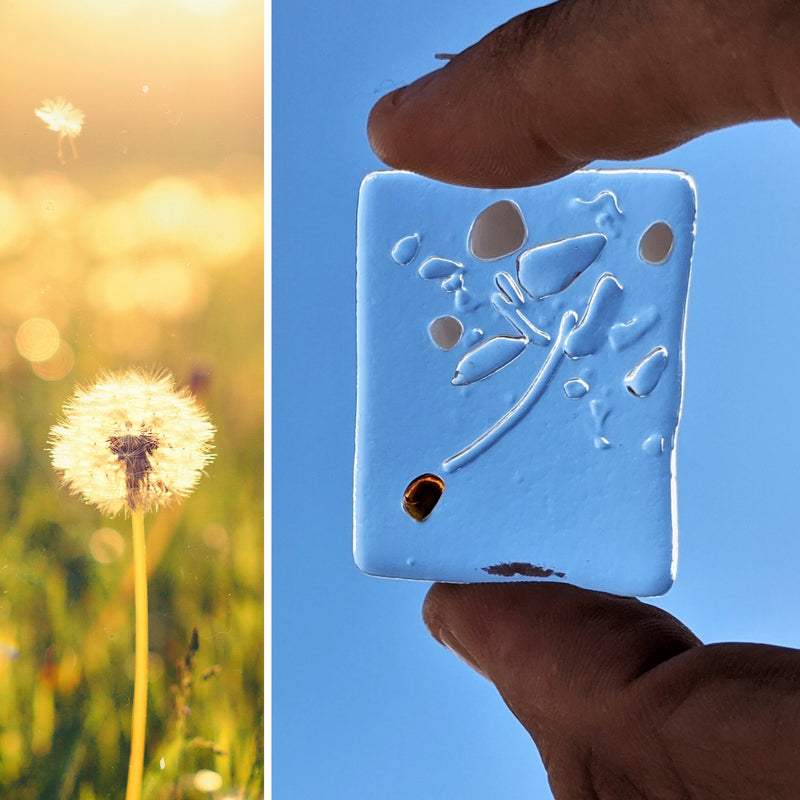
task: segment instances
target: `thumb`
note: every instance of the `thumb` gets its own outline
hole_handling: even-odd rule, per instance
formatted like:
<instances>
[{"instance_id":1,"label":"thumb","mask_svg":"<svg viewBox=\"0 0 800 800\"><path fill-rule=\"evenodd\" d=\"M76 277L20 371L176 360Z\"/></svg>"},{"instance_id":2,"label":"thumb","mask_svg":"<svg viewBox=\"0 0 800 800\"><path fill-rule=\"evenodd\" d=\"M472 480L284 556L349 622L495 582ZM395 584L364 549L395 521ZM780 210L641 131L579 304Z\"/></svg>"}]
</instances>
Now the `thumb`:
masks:
<instances>
[{"instance_id":1,"label":"thumb","mask_svg":"<svg viewBox=\"0 0 800 800\"><path fill-rule=\"evenodd\" d=\"M561 584L514 583L510 584L433 585L422 611L431 633L494 682L505 702L534 738L546 767L554 797L575 800L647 798L732 798L762 800L797 797L800 774L797 753L800 749L800 651L767 645L731 643L704 645L680 622L663 611L633 599L601 594Z\"/></svg>"},{"instance_id":2,"label":"thumb","mask_svg":"<svg viewBox=\"0 0 800 800\"><path fill-rule=\"evenodd\" d=\"M422 617L433 636L494 683L508 706L533 737L553 778L554 761L563 761L566 739L573 743L590 736L588 732L600 726L599 717L603 715L602 728L606 731L630 729L624 720L607 720L608 715L629 713L617 700L620 690L651 669L702 643L683 624L665 612L634 599L592 592L569 585L547 583L467 584L435 584L426 597Z\"/></svg>"},{"instance_id":3,"label":"thumb","mask_svg":"<svg viewBox=\"0 0 800 800\"><path fill-rule=\"evenodd\" d=\"M634 599L595 592L564 584L515 582L504 584L435 584L427 594L422 615L431 635L496 684L507 703L525 726L537 727L542 719L586 713L589 702L618 689L671 658L701 643L693 633L668 613Z\"/></svg>"},{"instance_id":4,"label":"thumb","mask_svg":"<svg viewBox=\"0 0 800 800\"><path fill-rule=\"evenodd\" d=\"M800 5L792 0L676 0L667 4L636 0L624 3L593 0L563 0L515 17L454 58L442 68L382 98L371 111L368 127L370 142L378 156L393 167L408 169L445 181L476 186L518 186L552 180L596 159L635 159L665 151L708 131L750 120L800 116Z\"/></svg>"}]
</instances>

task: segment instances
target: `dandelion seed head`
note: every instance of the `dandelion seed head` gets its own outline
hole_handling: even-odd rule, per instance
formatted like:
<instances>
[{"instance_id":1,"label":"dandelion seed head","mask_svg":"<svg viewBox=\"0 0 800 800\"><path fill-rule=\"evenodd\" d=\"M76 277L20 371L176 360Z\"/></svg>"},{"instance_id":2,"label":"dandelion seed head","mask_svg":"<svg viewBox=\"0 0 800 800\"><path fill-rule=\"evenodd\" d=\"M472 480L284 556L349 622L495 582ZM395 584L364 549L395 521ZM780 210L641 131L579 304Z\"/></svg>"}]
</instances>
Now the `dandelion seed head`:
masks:
<instances>
[{"instance_id":1,"label":"dandelion seed head","mask_svg":"<svg viewBox=\"0 0 800 800\"><path fill-rule=\"evenodd\" d=\"M85 118L84 112L77 108L70 102L61 97L54 101L49 99L42 101L42 105L34 111L35 115L45 122L49 129L70 137L75 137L80 134Z\"/></svg>"},{"instance_id":2,"label":"dandelion seed head","mask_svg":"<svg viewBox=\"0 0 800 800\"><path fill-rule=\"evenodd\" d=\"M49 448L53 467L61 474L64 485L109 516L128 510L150 511L182 499L191 492L213 457L211 452L214 429L207 415L187 389L177 389L170 373L149 373L139 370L102 375L93 386L78 389L63 408L63 419L50 429Z\"/></svg>"}]
</instances>

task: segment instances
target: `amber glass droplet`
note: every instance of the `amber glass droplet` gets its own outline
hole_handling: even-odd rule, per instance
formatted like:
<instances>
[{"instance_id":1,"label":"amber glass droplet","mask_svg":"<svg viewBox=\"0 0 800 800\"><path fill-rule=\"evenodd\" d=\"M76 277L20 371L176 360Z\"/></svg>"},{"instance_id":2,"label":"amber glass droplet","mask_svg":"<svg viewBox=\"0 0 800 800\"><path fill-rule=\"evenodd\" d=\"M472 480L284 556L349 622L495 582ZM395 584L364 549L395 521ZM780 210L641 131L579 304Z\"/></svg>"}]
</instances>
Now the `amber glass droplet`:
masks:
<instances>
[{"instance_id":1,"label":"amber glass droplet","mask_svg":"<svg viewBox=\"0 0 800 800\"><path fill-rule=\"evenodd\" d=\"M417 477L409 484L404 493L403 500L403 509L415 520L421 522L429 517L444 492L445 485L443 480L435 474L427 473Z\"/></svg>"}]
</instances>

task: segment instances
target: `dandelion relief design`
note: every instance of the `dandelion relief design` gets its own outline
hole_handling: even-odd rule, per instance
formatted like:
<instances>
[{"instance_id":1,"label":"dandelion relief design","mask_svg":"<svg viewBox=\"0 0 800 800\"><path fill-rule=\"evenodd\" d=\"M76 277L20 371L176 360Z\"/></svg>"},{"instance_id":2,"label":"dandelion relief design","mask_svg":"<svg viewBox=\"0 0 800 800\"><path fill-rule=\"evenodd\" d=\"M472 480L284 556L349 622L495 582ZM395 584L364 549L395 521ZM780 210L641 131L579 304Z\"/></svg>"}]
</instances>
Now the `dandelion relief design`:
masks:
<instances>
[{"instance_id":1,"label":"dandelion relief design","mask_svg":"<svg viewBox=\"0 0 800 800\"><path fill-rule=\"evenodd\" d=\"M441 350L450 350L463 338L470 348L457 360L450 383L456 389L487 380L519 359L532 346L542 352L537 369L518 398L498 420L442 462L443 469L450 473L472 462L493 445L527 415L545 393L563 363L577 361L597 352L607 341L614 350L623 351L655 326L659 317L655 306L646 307L629 320L621 315L624 285L602 258L616 221L624 215L613 192L603 191L591 200L575 200L579 204L599 207L594 221L601 230L584 231L524 248L529 230L518 207L508 201L493 204L476 216L468 235L468 251L478 261L494 261L504 267L495 271L489 303L496 321L505 323L506 329L486 337L480 327L472 327L470 340L462 334L469 329L468 316L486 299L475 295L468 280L472 265L437 254L425 257L416 271L423 280L439 282L442 290L453 295L453 314L435 318L429 325L430 340ZM631 397L647 397L657 386L668 360L668 349L660 344L626 372L623 382ZM602 450L612 446L603 427L610 412L601 397L590 402L595 448ZM394 262L405 266L416 259L421 246L418 234L400 239L392 251ZM571 376L562 382L565 400L578 400L592 390L588 380ZM505 216L501 230L477 237L500 212ZM641 258L651 264L664 262Z\"/></svg>"},{"instance_id":2,"label":"dandelion relief design","mask_svg":"<svg viewBox=\"0 0 800 800\"><path fill-rule=\"evenodd\" d=\"M81 132L85 118L84 112L77 108L70 102L61 97L54 101L49 99L42 101L42 105L33 112L47 125L48 129L58 133L58 144L57 155L61 164L66 164L62 146L64 138L68 139L73 155L73 160L77 161L78 157L74 140Z\"/></svg>"}]
</instances>

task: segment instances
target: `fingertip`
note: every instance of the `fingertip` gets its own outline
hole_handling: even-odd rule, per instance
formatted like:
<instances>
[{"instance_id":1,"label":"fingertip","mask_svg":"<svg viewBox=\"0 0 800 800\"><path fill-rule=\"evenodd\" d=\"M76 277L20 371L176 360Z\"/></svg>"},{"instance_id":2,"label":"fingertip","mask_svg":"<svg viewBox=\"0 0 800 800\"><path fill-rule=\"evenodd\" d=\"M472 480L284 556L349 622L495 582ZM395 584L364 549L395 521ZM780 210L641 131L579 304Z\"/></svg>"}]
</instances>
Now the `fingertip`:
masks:
<instances>
[{"instance_id":1,"label":"fingertip","mask_svg":"<svg viewBox=\"0 0 800 800\"><path fill-rule=\"evenodd\" d=\"M502 683L505 675L516 674L518 664L528 663L548 672L555 664L568 671L584 661L588 652L593 654L592 667L583 666L583 677L601 682L625 683L662 662L700 643L699 639L681 623L663 610L635 599L591 591L567 584L535 581L527 582L464 584L433 584L423 603L423 620L434 638L460 655L474 667Z\"/></svg>"},{"instance_id":2,"label":"fingertip","mask_svg":"<svg viewBox=\"0 0 800 800\"><path fill-rule=\"evenodd\" d=\"M566 157L559 153L541 136L532 131L517 93L508 87L509 82L499 67L485 66L474 51L469 50L454 57L439 69L382 97L371 110L367 124L369 144L380 159L391 167L413 171L443 182L475 187L517 187L545 182L562 176L589 163L586 159Z\"/></svg>"},{"instance_id":3,"label":"fingertip","mask_svg":"<svg viewBox=\"0 0 800 800\"><path fill-rule=\"evenodd\" d=\"M524 635L535 622L535 607L548 604L548 597L558 596L563 587L568 591L574 587L545 586L537 583L512 582L503 584L497 583L459 584L437 583L432 586L425 599L422 612L423 620L434 639L455 652L483 674L487 673L496 655L495 645L516 639L520 633Z\"/></svg>"},{"instance_id":4,"label":"fingertip","mask_svg":"<svg viewBox=\"0 0 800 800\"><path fill-rule=\"evenodd\" d=\"M448 616L447 607L448 601L453 589L458 587L454 584L434 583L428 592L423 603L422 614L423 620L432 637L441 643L440 633Z\"/></svg>"},{"instance_id":5,"label":"fingertip","mask_svg":"<svg viewBox=\"0 0 800 800\"><path fill-rule=\"evenodd\" d=\"M448 90L440 85L440 69L420 78L407 86L394 90L380 99L371 110L367 125L368 139L373 150L383 162L394 168L415 171L436 179L447 180L453 169L448 151L453 140L459 138L452 119L447 117L441 104L452 105L452 100L447 100Z\"/></svg>"},{"instance_id":6,"label":"fingertip","mask_svg":"<svg viewBox=\"0 0 800 800\"><path fill-rule=\"evenodd\" d=\"M457 621L453 625L449 619L453 610L453 603L458 603L461 585L437 583L429 591L425 599L422 612L423 620L429 632L435 640L448 649L484 678L491 679L482 665L480 658L475 655L470 647L461 639L456 631L460 626Z\"/></svg>"},{"instance_id":7,"label":"fingertip","mask_svg":"<svg viewBox=\"0 0 800 800\"><path fill-rule=\"evenodd\" d=\"M382 97L374 106L369 115L367 125L367 133L370 146L377 156L385 163L391 166L396 166L392 157L391 143L392 139L392 121L395 108L399 101L404 89L397 89Z\"/></svg>"}]
</instances>

